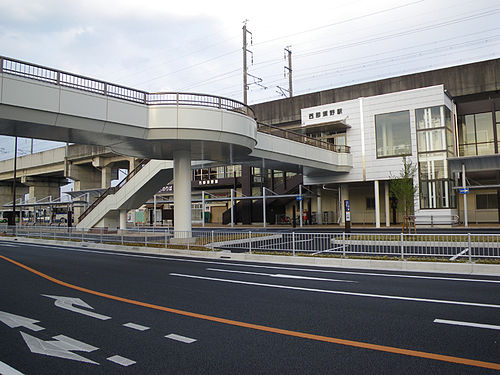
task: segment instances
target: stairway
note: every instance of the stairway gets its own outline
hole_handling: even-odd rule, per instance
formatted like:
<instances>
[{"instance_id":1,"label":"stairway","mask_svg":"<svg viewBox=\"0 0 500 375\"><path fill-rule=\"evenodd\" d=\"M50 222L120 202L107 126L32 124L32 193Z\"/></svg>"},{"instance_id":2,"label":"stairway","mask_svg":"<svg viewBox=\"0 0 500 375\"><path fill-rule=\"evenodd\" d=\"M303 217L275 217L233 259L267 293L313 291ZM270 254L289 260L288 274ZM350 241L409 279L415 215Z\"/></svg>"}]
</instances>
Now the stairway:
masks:
<instances>
[{"instance_id":1,"label":"stairway","mask_svg":"<svg viewBox=\"0 0 500 375\"><path fill-rule=\"evenodd\" d=\"M111 223L118 227L119 210L126 210L137 209L162 188L168 184L173 178L173 162L161 160L145 160L138 165L129 175L116 186L109 188L84 212L80 215L77 228L106 227Z\"/></svg>"}]
</instances>

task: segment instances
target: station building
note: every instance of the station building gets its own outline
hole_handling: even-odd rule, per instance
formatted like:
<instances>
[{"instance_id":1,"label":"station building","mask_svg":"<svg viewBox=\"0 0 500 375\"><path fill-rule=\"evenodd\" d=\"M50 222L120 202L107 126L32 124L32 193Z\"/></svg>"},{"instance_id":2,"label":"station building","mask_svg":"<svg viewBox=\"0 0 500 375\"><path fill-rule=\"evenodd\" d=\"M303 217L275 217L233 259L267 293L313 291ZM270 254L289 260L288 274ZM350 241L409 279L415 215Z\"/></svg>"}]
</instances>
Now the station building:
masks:
<instances>
[{"instance_id":1,"label":"station building","mask_svg":"<svg viewBox=\"0 0 500 375\"><path fill-rule=\"evenodd\" d=\"M343 200L351 200L351 223L384 226L402 222L402 217L390 193L390 180L398 175L403 166L403 155L417 167L414 183L418 189L415 199L415 219L418 224L437 224L478 223L500 223L500 58L337 88L258 104L253 106L258 121L329 143L339 152L350 153L352 157L352 167L349 171L314 175L303 171L266 170L265 166L239 165L200 169L193 171L193 189L210 192L219 196L227 196L228 188L233 188L245 195L261 195L263 186L279 194L297 193L299 184L305 184L305 207L307 222L321 224L344 223ZM268 200L267 223L287 222L293 214L293 206L299 204L292 198ZM237 202L235 221L245 224L262 221L262 200ZM228 204L211 204L211 222L228 224Z\"/></svg>"}]
</instances>

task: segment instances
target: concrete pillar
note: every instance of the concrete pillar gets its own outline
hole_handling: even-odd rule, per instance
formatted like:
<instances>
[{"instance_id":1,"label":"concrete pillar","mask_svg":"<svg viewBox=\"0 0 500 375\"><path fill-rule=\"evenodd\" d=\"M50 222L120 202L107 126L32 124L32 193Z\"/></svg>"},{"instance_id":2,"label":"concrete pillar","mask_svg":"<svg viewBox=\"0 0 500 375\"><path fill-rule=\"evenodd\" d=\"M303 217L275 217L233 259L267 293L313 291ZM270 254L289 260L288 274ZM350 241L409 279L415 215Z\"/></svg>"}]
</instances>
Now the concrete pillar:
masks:
<instances>
[{"instance_id":1,"label":"concrete pillar","mask_svg":"<svg viewBox=\"0 0 500 375\"><path fill-rule=\"evenodd\" d=\"M349 196L349 188L348 184L341 184L340 189L340 200L339 205L340 203L340 209L341 219L340 221L341 225L345 225L345 212L344 201L350 199ZM351 211L352 213L352 209L351 207ZM351 213L351 217L352 219L352 215Z\"/></svg>"},{"instance_id":2,"label":"concrete pillar","mask_svg":"<svg viewBox=\"0 0 500 375\"><path fill-rule=\"evenodd\" d=\"M119 211L119 222L120 226L119 229L122 230L126 230L127 228L127 210L123 209Z\"/></svg>"},{"instance_id":3,"label":"concrete pillar","mask_svg":"<svg viewBox=\"0 0 500 375\"><path fill-rule=\"evenodd\" d=\"M13 193L12 189L13 187L12 182L4 181L0 183L0 207L7 203L12 202L13 198ZM24 198L24 196L28 191L28 187L21 185L18 182L16 185L16 200L20 198ZM5 210L9 208L4 207Z\"/></svg>"},{"instance_id":4,"label":"concrete pillar","mask_svg":"<svg viewBox=\"0 0 500 375\"><path fill-rule=\"evenodd\" d=\"M112 168L109 166L105 166L107 167L102 167L101 172L101 188L106 189L110 187L111 186L112 172Z\"/></svg>"},{"instance_id":5,"label":"concrete pillar","mask_svg":"<svg viewBox=\"0 0 500 375\"><path fill-rule=\"evenodd\" d=\"M99 170L95 168L90 164L82 165L68 164L67 177L74 180L74 191L88 190L93 189L97 189L101 188L101 174ZM85 211L85 207L75 206L74 209L74 223L78 224L80 215Z\"/></svg>"},{"instance_id":6,"label":"concrete pillar","mask_svg":"<svg viewBox=\"0 0 500 375\"><path fill-rule=\"evenodd\" d=\"M385 200L384 198L385 206L385 217L386 227L390 227L390 183L389 181L385 181L385 190L384 188L385 196Z\"/></svg>"},{"instance_id":7,"label":"concrete pillar","mask_svg":"<svg viewBox=\"0 0 500 375\"><path fill-rule=\"evenodd\" d=\"M45 197L50 196L54 199L60 198L60 187L66 184L66 179L62 179L61 181L52 181L34 178L35 177L26 177L22 179L22 184L29 186L29 193L30 199L36 198L41 199Z\"/></svg>"},{"instance_id":8,"label":"concrete pillar","mask_svg":"<svg viewBox=\"0 0 500 375\"><path fill-rule=\"evenodd\" d=\"M190 151L184 150L180 151L174 151L173 157L174 167L174 230L175 232L174 237L179 238L191 238L191 162Z\"/></svg>"},{"instance_id":9,"label":"concrete pillar","mask_svg":"<svg viewBox=\"0 0 500 375\"><path fill-rule=\"evenodd\" d=\"M321 186L318 186L317 189L317 216L316 220L317 224L321 225L323 223L322 205L322 195L321 197L322 191Z\"/></svg>"},{"instance_id":10,"label":"concrete pillar","mask_svg":"<svg viewBox=\"0 0 500 375\"><path fill-rule=\"evenodd\" d=\"M379 186L379 181L375 179L374 184L375 204L375 224L376 228L380 228L380 205Z\"/></svg>"}]
</instances>

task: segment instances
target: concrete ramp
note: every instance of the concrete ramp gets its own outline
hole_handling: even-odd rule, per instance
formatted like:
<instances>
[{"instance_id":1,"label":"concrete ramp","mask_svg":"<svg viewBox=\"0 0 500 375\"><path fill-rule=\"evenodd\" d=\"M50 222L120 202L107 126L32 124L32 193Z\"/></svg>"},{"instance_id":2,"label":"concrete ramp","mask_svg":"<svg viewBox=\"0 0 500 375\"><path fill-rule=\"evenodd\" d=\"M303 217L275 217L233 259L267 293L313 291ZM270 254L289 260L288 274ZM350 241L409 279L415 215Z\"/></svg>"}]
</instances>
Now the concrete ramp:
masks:
<instances>
[{"instance_id":1,"label":"concrete ramp","mask_svg":"<svg viewBox=\"0 0 500 375\"><path fill-rule=\"evenodd\" d=\"M77 224L77 228L106 227L119 227L119 210L126 210L137 209L173 179L173 161L150 160L116 191L110 190L108 194L86 213L82 220Z\"/></svg>"}]
</instances>

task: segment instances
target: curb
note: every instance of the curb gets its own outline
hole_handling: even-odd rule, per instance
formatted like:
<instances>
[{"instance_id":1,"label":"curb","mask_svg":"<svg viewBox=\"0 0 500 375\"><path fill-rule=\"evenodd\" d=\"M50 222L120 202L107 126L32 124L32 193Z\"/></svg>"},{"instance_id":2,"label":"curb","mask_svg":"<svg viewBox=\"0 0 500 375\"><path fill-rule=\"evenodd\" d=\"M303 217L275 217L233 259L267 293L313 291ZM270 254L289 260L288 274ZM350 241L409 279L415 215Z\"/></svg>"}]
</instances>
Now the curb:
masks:
<instances>
[{"instance_id":1,"label":"curb","mask_svg":"<svg viewBox=\"0 0 500 375\"><path fill-rule=\"evenodd\" d=\"M345 259L341 258L330 258L270 255L242 253L232 253L228 251L213 251L183 250L164 248L113 245L88 242L79 242L55 240L44 240L21 237L0 237L0 242L18 242L62 246L68 246L76 248L86 248L131 253L158 255L165 255L194 258L219 259L261 263L267 263L287 265L328 267L391 271L420 272L496 276L500 277L500 264L453 263L441 262L424 262L400 260Z\"/></svg>"}]
</instances>

